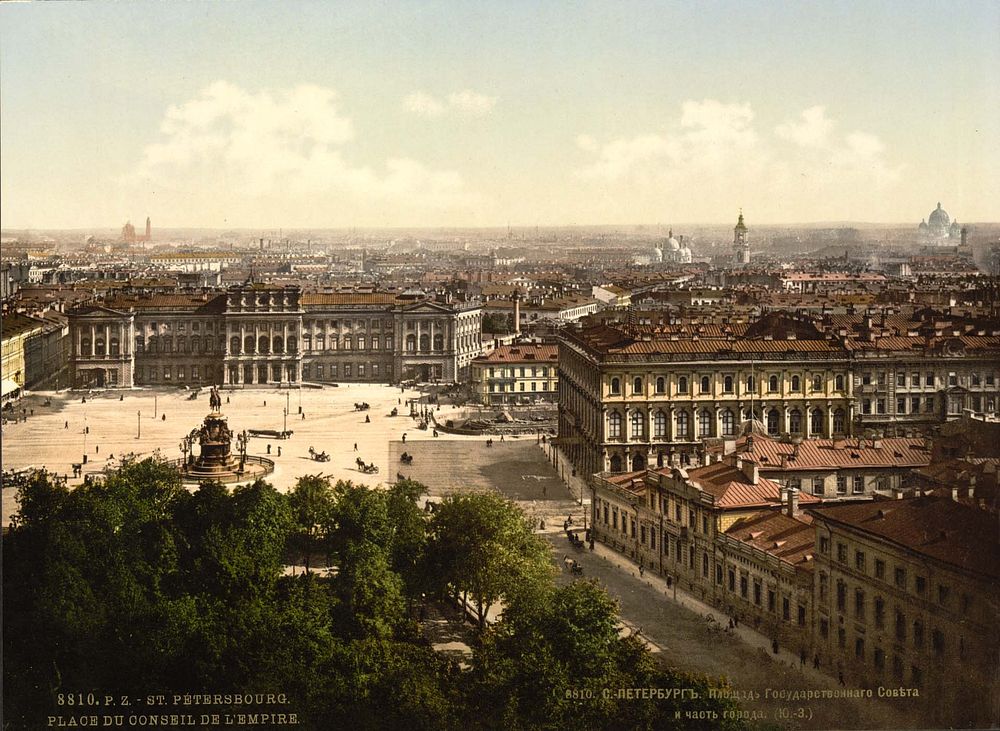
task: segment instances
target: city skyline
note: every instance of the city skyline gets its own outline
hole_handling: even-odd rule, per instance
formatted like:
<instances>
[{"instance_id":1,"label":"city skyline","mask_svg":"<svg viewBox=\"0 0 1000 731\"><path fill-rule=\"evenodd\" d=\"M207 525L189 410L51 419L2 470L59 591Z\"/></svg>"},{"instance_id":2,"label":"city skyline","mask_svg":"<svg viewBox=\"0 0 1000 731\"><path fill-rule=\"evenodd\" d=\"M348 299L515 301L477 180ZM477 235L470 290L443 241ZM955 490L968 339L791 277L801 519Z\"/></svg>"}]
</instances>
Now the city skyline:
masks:
<instances>
[{"instance_id":1,"label":"city skyline","mask_svg":"<svg viewBox=\"0 0 1000 731\"><path fill-rule=\"evenodd\" d=\"M12 4L1 8L3 228L111 228L149 215L164 228L442 228L661 224L673 222L731 223L742 206L757 226L833 221L916 223L939 201L961 223L1000 220L1000 42L1000 6L984 2L809 5L711 3L693 7L584 3L571 13L555 5L506 4L503 10L450 3L328 6L312 3L281 5L244 2L230 5Z\"/></svg>"}]
</instances>

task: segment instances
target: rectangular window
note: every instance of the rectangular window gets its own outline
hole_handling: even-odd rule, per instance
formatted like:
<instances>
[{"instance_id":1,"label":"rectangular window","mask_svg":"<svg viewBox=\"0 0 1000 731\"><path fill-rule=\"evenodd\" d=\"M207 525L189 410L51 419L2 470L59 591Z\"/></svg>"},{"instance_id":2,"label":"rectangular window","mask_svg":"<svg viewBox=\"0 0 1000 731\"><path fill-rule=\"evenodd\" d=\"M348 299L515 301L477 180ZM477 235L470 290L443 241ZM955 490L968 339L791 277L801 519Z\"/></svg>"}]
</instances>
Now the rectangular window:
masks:
<instances>
[{"instance_id":1,"label":"rectangular window","mask_svg":"<svg viewBox=\"0 0 1000 731\"><path fill-rule=\"evenodd\" d=\"M830 539L826 536L821 536L819 543L821 553L825 554L829 553L830 543Z\"/></svg>"},{"instance_id":2,"label":"rectangular window","mask_svg":"<svg viewBox=\"0 0 1000 731\"><path fill-rule=\"evenodd\" d=\"M837 475L836 480L836 490L838 495L845 495L847 492L847 480L846 476L842 475Z\"/></svg>"},{"instance_id":3,"label":"rectangular window","mask_svg":"<svg viewBox=\"0 0 1000 731\"><path fill-rule=\"evenodd\" d=\"M864 552L860 551L856 551L855 556L855 569L861 572L866 572L866 556Z\"/></svg>"},{"instance_id":4,"label":"rectangular window","mask_svg":"<svg viewBox=\"0 0 1000 731\"><path fill-rule=\"evenodd\" d=\"M754 604L760 607L762 599L762 586L759 580L754 580L753 590Z\"/></svg>"},{"instance_id":5,"label":"rectangular window","mask_svg":"<svg viewBox=\"0 0 1000 731\"><path fill-rule=\"evenodd\" d=\"M935 408L935 401L934 397L927 397L925 404L925 411L928 413L932 413Z\"/></svg>"},{"instance_id":6,"label":"rectangular window","mask_svg":"<svg viewBox=\"0 0 1000 731\"><path fill-rule=\"evenodd\" d=\"M912 372L911 375L911 387L920 387L921 383L921 378L919 372Z\"/></svg>"},{"instance_id":7,"label":"rectangular window","mask_svg":"<svg viewBox=\"0 0 1000 731\"><path fill-rule=\"evenodd\" d=\"M886 400L881 398L876 400L876 414L886 414Z\"/></svg>"},{"instance_id":8,"label":"rectangular window","mask_svg":"<svg viewBox=\"0 0 1000 731\"><path fill-rule=\"evenodd\" d=\"M330 379L336 379L338 375L338 364L330 364Z\"/></svg>"},{"instance_id":9,"label":"rectangular window","mask_svg":"<svg viewBox=\"0 0 1000 731\"><path fill-rule=\"evenodd\" d=\"M948 377L948 386L958 386L958 378L956 372L949 372Z\"/></svg>"},{"instance_id":10,"label":"rectangular window","mask_svg":"<svg viewBox=\"0 0 1000 731\"><path fill-rule=\"evenodd\" d=\"M170 380L171 378L171 367L169 366L164 366L163 373L163 379L166 380Z\"/></svg>"},{"instance_id":11,"label":"rectangular window","mask_svg":"<svg viewBox=\"0 0 1000 731\"><path fill-rule=\"evenodd\" d=\"M915 578L915 589L917 593L923 595L926 591L926 577L918 575Z\"/></svg>"},{"instance_id":12,"label":"rectangular window","mask_svg":"<svg viewBox=\"0 0 1000 731\"><path fill-rule=\"evenodd\" d=\"M919 413L920 409L920 397L911 397L910 402L910 412L915 414Z\"/></svg>"},{"instance_id":13,"label":"rectangular window","mask_svg":"<svg viewBox=\"0 0 1000 731\"><path fill-rule=\"evenodd\" d=\"M895 584L898 588L905 589L906 587L906 572L905 568L897 567L894 573L894 578Z\"/></svg>"},{"instance_id":14,"label":"rectangular window","mask_svg":"<svg viewBox=\"0 0 1000 731\"><path fill-rule=\"evenodd\" d=\"M880 559L875 559L875 577L883 581L885 577L885 564L884 560Z\"/></svg>"},{"instance_id":15,"label":"rectangular window","mask_svg":"<svg viewBox=\"0 0 1000 731\"><path fill-rule=\"evenodd\" d=\"M900 398L897 398L896 409L899 414L906 414L907 400L904 396Z\"/></svg>"},{"instance_id":16,"label":"rectangular window","mask_svg":"<svg viewBox=\"0 0 1000 731\"><path fill-rule=\"evenodd\" d=\"M377 377L379 373L379 364L375 363L377 364L372 364L372 375L373 377Z\"/></svg>"},{"instance_id":17,"label":"rectangular window","mask_svg":"<svg viewBox=\"0 0 1000 731\"><path fill-rule=\"evenodd\" d=\"M366 366L362 363L363 364L358 364L358 377L363 377L365 376L365 372Z\"/></svg>"},{"instance_id":18,"label":"rectangular window","mask_svg":"<svg viewBox=\"0 0 1000 731\"><path fill-rule=\"evenodd\" d=\"M324 376L324 364L316 364L316 377L321 380Z\"/></svg>"},{"instance_id":19,"label":"rectangular window","mask_svg":"<svg viewBox=\"0 0 1000 731\"><path fill-rule=\"evenodd\" d=\"M728 588L730 592L735 592L735 573L733 569L728 569Z\"/></svg>"},{"instance_id":20,"label":"rectangular window","mask_svg":"<svg viewBox=\"0 0 1000 731\"><path fill-rule=\"evenodd\" d=\"M934 372L926 372L925 382L926 386L931 387L935 386L935 376Z\"/></svg>"},{"instance_id":21,"label":"rectangular window","mask_svg":"<svg viewBox=\"0 0 1000 731\"><path fill-rule=\"evenodd\" d=\"M848 559L848 552L846 544L838 541L837 548L837 560L841 563L847 564Z\"/></svg>"},{"instance_id":22,"label":"rectangular window","mask_svg":"<svg viewBox=\"0 0 1000 731\"><path fill-rule=\"evenodd\" d=\"M864 477L860 475L853 476L853 494L864 494L865 484Z\"/></svg>"},{"instance_id":23,"label":"rectangular window","mask_svg":"<svg viewBox=\"0 0 1000 731\"><path fill-rule=\"evenodd\" d=\"M740 593L743 598L748 598L748 578L745 576L740 576Z\"/></svg>"},{"instance_id":24,"label":"rectangular window","mask_svg":"<svg viewBox=\"0 0 1000 731\"><path fill-rule=\"evenodd\" d=\"M865 595L862 590L858 589L855 594L855 615L857 619L863 619L865 615Z\"/></svg>"},{"instance_id":25,"label":"rectangular window","mask_svg":"<svg viewBox=\"0 0 1000 731\"><path fill-rule=\"evenodd\" d=\"M772 613L776 611L776 596L773 590L769 589L767 593L767 607L768 611Z\"/></svg>"},{"instance_id":26,"label":"rectangular window","mask_svg":"<svg viewBox=\"0 0 1000 731\"><path fill-rule=\"evenodd\" d=\"M813 495L819 496L823 496L825 493L825 482L823 477L819 476L812 477L812 491Z\"/></svg>"},{"instance_id":27,"label":"rectangular window","mask_svg":"<svg viewBox=\"0 0 1000 731\"><path fill-rule=\"evenodd\" d=\"M906 374L903 372L897 372L896 377L896 385L899 387L906 387Z\"/></svg>"},{"instance_id":28,"label":"rectangular window","mask_svg":"<svg viewBox=\"0 0 1000 731\"><path fill-rule=\"evenodd\" d=\"M782 597L782 618L785 622L790 620L790 600L786 597Z\"/></svg>"},{"instance_id":29,"label":"rectangular window","mask_svg":"<svg viewBox=\"0 0 1000 731\"><path fill-rule=\"evenodd\" d=\"M352 364L344 364L343 371L345 378L350 378L352 375Z\"/></svg>"},{"instance_id":30,"label":"rectangular window","mask_svg":"<svg viewBox=\"0 0 1000 731\"><path fill-rule=\"evenodd\" d=\"M799 627L804 627L806 623L806 609L803 605L799 604L797 607L797 623Z\"/></svg>"}]
</instances>

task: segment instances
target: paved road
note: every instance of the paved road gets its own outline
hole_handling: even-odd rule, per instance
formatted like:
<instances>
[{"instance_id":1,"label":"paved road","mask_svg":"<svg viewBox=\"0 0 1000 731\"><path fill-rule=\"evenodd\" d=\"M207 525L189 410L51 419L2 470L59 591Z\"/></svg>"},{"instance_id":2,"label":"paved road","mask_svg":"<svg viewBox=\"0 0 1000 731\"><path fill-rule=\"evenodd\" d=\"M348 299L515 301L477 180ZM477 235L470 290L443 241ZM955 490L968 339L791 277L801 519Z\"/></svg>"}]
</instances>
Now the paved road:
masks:
<instances>
[{"instance_id":1,"label":"paved road","mask_svg":"<svg viewBox=\"0 0 1000 731\"><path fill-rule=\"evenodd\" d=\"M763 699L763 690L837 689L837 681L808 667L800 669L798 658L783 651L776 661L767 647L770 640L741 626L738 637L710 631L704 614L714 611L680 592L676 602L663 581L648 574L640 579L636 565L597 543L595 553L573 549L563 533L549 535L557 565L562 568L564 554L576 558L583 565L585 577L596 578L620 604L620 614L625 623L640 632L667 665L685 671L705 674L714 678L725 677L735 690L758 690L762 696L759 701L740 703L743 709L764 711L767 721L792 729L880 729L920 727L918 711L913 705L892 707L885 701L845 699L792 702ZM810 718L783 720L779 714L785 709L805 708ZM569 582L573 578L563 571L558 581ZM716 619L726 620L715 609Z\"/></svg>"}]
</instances>

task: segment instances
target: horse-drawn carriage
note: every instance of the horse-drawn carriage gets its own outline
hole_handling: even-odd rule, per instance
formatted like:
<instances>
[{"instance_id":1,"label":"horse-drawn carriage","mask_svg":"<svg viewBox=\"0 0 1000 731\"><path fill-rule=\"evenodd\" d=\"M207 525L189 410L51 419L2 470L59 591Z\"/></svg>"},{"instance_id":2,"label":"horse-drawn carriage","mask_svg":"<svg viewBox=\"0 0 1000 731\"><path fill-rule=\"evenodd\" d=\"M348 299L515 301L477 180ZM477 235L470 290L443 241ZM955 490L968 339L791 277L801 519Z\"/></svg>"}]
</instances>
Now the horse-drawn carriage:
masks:
<instances>
[{"instance_id":1,"label":"horse-drawn carriage","mask_svg":"<svg viewBox=\"0 0 1000 731\"><path fill-rule=\"evenodd\" d=\"M411 465L413 461L413 456L405 451L400 457L400 462L407 465Z\"/></svg>"},{"instance_id":2,"label":"horse-drawn carriage","mask_svg":"<svg viewBox=\"0 0 1000 731\"><path fill-rule=\"evenodd\" d=\"M312 447L310 446L308 451L311 459L315 461L322 462L326 462L330 461L330 456L326 451L318 452Z\"/></svg>"},{"instance_id":3,"label":"horse-drawn carriage","mask_svg":"<svg viewBox=\"0 0 1000 731\"><path fill-rule=\"evenodd\" d=\"M394 406L389 415L390 417L394 417L398 415L398 408Z\"/></svg>"},{"instance_id":4,"label":"horse-drawn carriage","mask_svg":"<svg viewBox=\"0 0 1000 731\"><path fill-rule=\"evenodd\" d=\"M359 471L366 474L375 474L379 472L378 466L374 463L368 464L359 458L356 458L356 464Z\"/></svg>"},{"instance_id":5,"label":"horse-drawn carriage","mask_svg":"<svg viewBox=\"0 0 1000 731\"><path fill-rule=\"evenodd\" d=\"M366 402L359 402L361 403L356 402L354 405L354 411L366 411L370 409L370 405Z\"/></svg>"},{"instance_id":6,"label":"horse-drawn carriage","mask_svg":"<svg viewBox=\"0 0 1000 731\"><path fill-rule=\"evenodd\" d=\"M282 439L287 439L291 437L294 431L290 430L253 429L252 429L248 429L247 432L252 437Z\"/></svg>"},{"instance_id":7,"label":"horse-drawn carriage","mask_svg":"<svg viewBox=\"0 0 1000 731\"><path fill-rule=\"evenodd\" d=\"M429 424L425 421L421 421L418 425L418 429L423 430L427 430Z\"/></svg>"}]
</instances>

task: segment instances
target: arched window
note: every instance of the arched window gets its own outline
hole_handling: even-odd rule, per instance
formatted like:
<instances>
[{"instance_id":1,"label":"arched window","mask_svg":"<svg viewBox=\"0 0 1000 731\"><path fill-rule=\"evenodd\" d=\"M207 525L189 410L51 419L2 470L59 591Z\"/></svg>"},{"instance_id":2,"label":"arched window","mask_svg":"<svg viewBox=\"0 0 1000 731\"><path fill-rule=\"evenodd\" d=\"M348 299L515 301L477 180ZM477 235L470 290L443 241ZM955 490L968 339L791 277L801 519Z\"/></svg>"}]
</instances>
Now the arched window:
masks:
<instances>
[{"instance_id":1,"label":"arched window","mask_svg":"<svg viewBox=\"0 0 1000 731\"><path fill-rule=\"evenodd\" d=\"M255 352L255 340L252 334L244 337L244 353L251 354Z\"/></svg>"},{"instance_id":2,"label":"arched window","mask_svg":"<svg viewBox=\"0 0 1000 731\"><path fill-rule=\"evenodd\" d=\"M258 353L263 354L267 354L269 351L269 338L265 335L263 335L258 338Z\"/></svg>"},{"instance_id":3,"label":"arched window","mask_svg":"<svg viewBox=\"0 0 1000 731\"><path fill-rule=\"evenodd\" d=\"M794 392L799 392L801 385L801 378L797 375L793 375L791 381L791 390Z\"/></svg>"},{"instance_id":4,"label":"arched window","mask_svg":"<svg viewBox=\"0 0 1000 731\"><path fill-rule=\"evenodd\" d=\"M405 342L407 352L414 352L416 348L416 336L413 334L407 334Z\"/></svg>"},{"instance_id":5,"label":"arched window","mask_svg":"<svg viewBox=\"0 0 1000 731\"><path fill-rule=\"evenodd\" d=\"M641 411L637 410L631 413L631 435L633 439L643 439L645 434L644 423L644 415Z\"/></svg>"},{"instance_id":6,"label":"arched window","mask_svg":"<svg viewBox=\"0 0 1000 731\"><path fill-rule=\"evenodd\" d=\"M632 471L639 471L645 469L645 458L640 454L635 454L632 460Z\"/></svg>"},{"instance_id":7,"label":"arched window","mask_svg":"<svg viewBox=\"0 0 1000 731\"><path fill-rule=\"evenodd\" d=\"M724 379L723 389L724 393L733 393L733 387L734 385L732 376L726 375Z\"/></svg>"},{"instance_id":8,"label":"arched window","mask_svg":"<svg viewBox=\"0 0 1000 731\"><path fill-rule=\"evenodd\" d=\"M120 353L120 346L118 338L112 338L110 341L110 347L109 354L112 356L118 356Z\"/></svg>"},{"instance_id":9,"label":"arched window","mask_svg":"<svg viewBox=\"0 0 1000 731\"><path fill-rule=\"evenodd\" d=\"M621 392L620 379L616 377L611 379L610 386L610 393L613 395L619 395Z\"/></svg>"},{"instance_id":10,"label":"arched window","mask_svg":"<svg viewBox=\"0 0 1000 731\"><path fill-rule=\"evenodd\" d=\"M611 456L610 461L610 471L615 472L622 472L622 459L620 455L615 454Z\"/></svg>"},{"instance_id":11,"label":"arched window","mask_svg":"<svg viewBox=\"0 0 1000 731\"><path fill-rule=\"evenodd\" d=\"M817 374L812 377L812 391L823 391L823 382L822 375Z\"/></svg>"},{"instance_id":12,"label":"arched window","mask_svg":"<svg viewBox=\"0 0 1000 731\"><path fill-rule=\"evenodd\" d=\"M425 352L429 351L430 347L430 337L428 333L424 333L420 335L419 342L419 348L420 352Z\"/></svg>"},{"instance_id":13,"label":"arched window","mask_svg":"<svg viewBox=\"0 0 1000 731\"><path fill-rule=\"evenodd\" d=\"M177 353L187 353L188 347L188 342L187 338L181 337L177 337Z\"/></svg>"},{"instance_id":14,"label":"arched window","mask_svg":"<svg viewBox=\"0 0 1000 731\"><path fill-rule=\"evenodd\" d=\"M662 394L666 392L666 383L664 377L657 377L655 383L656 394Z\"/></svg>"},{"instance_id":15,"label":"arched window","mask_svg":"<svg viewBox=\"0 0 1000 731\"><path fill-rule=\"evenodd\" d=\"M708 437L712 435L712 415L710 411L706 410L702 410L699 414L699 437Z\"/></svg>"},{"instance_id":16,"label":"arched window","mask_svg":"<svg viewBox=\"0 0 1000 731\"><path fill-rule=\"evenodd\" d=\"M824 429L823 420L824 422L824 412L818 408L814 408L811 413L811 421L810 430L813 435L819 435L823 433Z\"/></svg>"},{"instance_id":17,"label":"arched window","mask_svg":"<svg viewBox=\"0 0 1000 731\"><path fill-rule=\"evenodd\" d=\"M836 375L835 380L835 390L839 391L843 391L845 383L843 375Z\"/></svg>"},{"instance_id":18,"label":"arched window","mask_svg":"<svg viewBox=\"0 0 1000 731\"><path fill-rule=\"evenodd\" d=\"M789 414L789 429L790 433L797 434L801 432L802 426L802 415L800 409L793 409Z\"/></svg>"},{"instance_id":19,"label":"arched window","mask_svg":"<svg viewBox=\"0 0 1000 731\"><path fill-rule=\"evenodd\" d=\"M608 416L608 439L621 439L622 435L622 417L620 413L616 412L611 412Z\"/></svg>"},{"instance_id":20,"label":"arched window","mask_svg":"<svg viewBox=\"0 0 1000 731\"><path fill-rule=\"evenodd\" d=\"M688 393L688 378L684 376L678 377L678 393Z\"/></svg>"},{"instance_id":21,"label":"arched window","mask_svg":"<svg viewBox=\"0 0 1000 731\"><path fill-rule=\"evenodd\" d=\"M658 410L654 415L654 438L659 439L665 439L667 436L667 416L662 410Z\"/></svg>"},{"instance_id":22,"label":"arched window","mask_svg":"<svg viewBox=\"0 0 1000 731\"><path fill-rule=\"evenodd\" d=\"M833 427L834 433L841 434L845 432L845 413L843 409L838 409L834 411L833 418Z\"/></svg>"},{"instance_id":23,"label":"arched window","mask_svg":"<svg viewBox=\"0 0 1000 731\"><path fill-rule=\"evenodd\" d=\"M770 409L767 414L767 430L769 435L777 435L779 432L780 415L777 409Z\"/></svg>"},{"instance_id":24,"label":"arched window","mask_svg":"<svg viewBox=\"0 0 1000 731\"><path fill-rule=\"evenodd\" d=\"M282 353L284 349L283 345L284 345L282 336L274 336L272 340L272 352L277 353Z\"/></svg>"},{"instance_id":25,"label":"arched window","mask_svg":"<svg viewBox=\"0 0 1000 731\"><path fill-rule=\"evenodd\" d=\"M297 340L296 336L289 336L286 343L288 352L293 353L297 352Z\"/></svg>"},{"instance_id":26,"label":"arched window","mask_svg":"<svg viewBox=\"0 0 1000 731\"><path fill-rule=\"evenodd\" d=\"M753 392L755 387L755 380L753 375L747 377L746 384L746 392Z\"/></svg>"},{"instance_id":27,"label":"arched window","mask_svg":"<svg viewBox=\"0 0 1000 731\"><path fill-rule=\"evenodd\" d=\"M435 351L444 351L444 339L443 334L438 333L434 335L433 342Z\"/></svg>"},{"instance_id":28,"label":"arched window","mask_svg":"<svg viewBox=\"0 0 1000 731\"><path fill-rule=\"evenodd\" d=\"M778 375L770 375L768 382L768 390L771 392L778 392Z\"/></svg>"},{"instance_id":29,"label":"arched window","mask_svg":"<svg viewBox=\"0 0 1000 731\"><path fill-rule=\"evenodd\" d=\"M681 438L685 439L689 438L690 432L689 412L681 410L677 413L676 417L677 425L676 434L677 438Z\"/></svg>"},{"instance_id":30,"label":"arched window","mask_svg":"<svg viewBox=\"0 0 1000 731\"><path fill-rule=\"evenodd\" d=\"M643 385L641 377L634 377L632 385L632 394L641 394L643 391Z\"/></svg>"},{"instance_id":31,"label":"arched window","mask_svg":"<svg viewBox=\"0 0 1000 731\"><path fill-rule=\"evenodd\" d=\"M89 356L94 354L91 348L91 339L86 337L81 338L81 355L85 355Z\"/></svg>"},{"instance_id":32,"label":"arched window","mask_svg":"<svg viewBox=\"0 0 1000 731\"><path fill-rule=\"evenodd\" d=\"M103 338L95 338L95 355L101 356L105 355L105 343Z\"/></svg>"},{"instance_id":33,"label":"arched window","mask_svg":"<svg viewBox=\"0 0 1000 731\"><path fill-rule=\"evenodd\" d=\"M735 425L735 415L732 410L726 409L721 413L722 431L722 435L727 437L735 435L736 426Z\"/></svg>"},{"instance_id":34,"label":"arched window","mask_svg":"<svg viewBox=\"0 0 1000 731\"><path fill-rule=\"evenodd\" d=\"M702 376L700 382L700 393L710 393L710 378L707 376Z\"/></svg>"}]
</instances>

